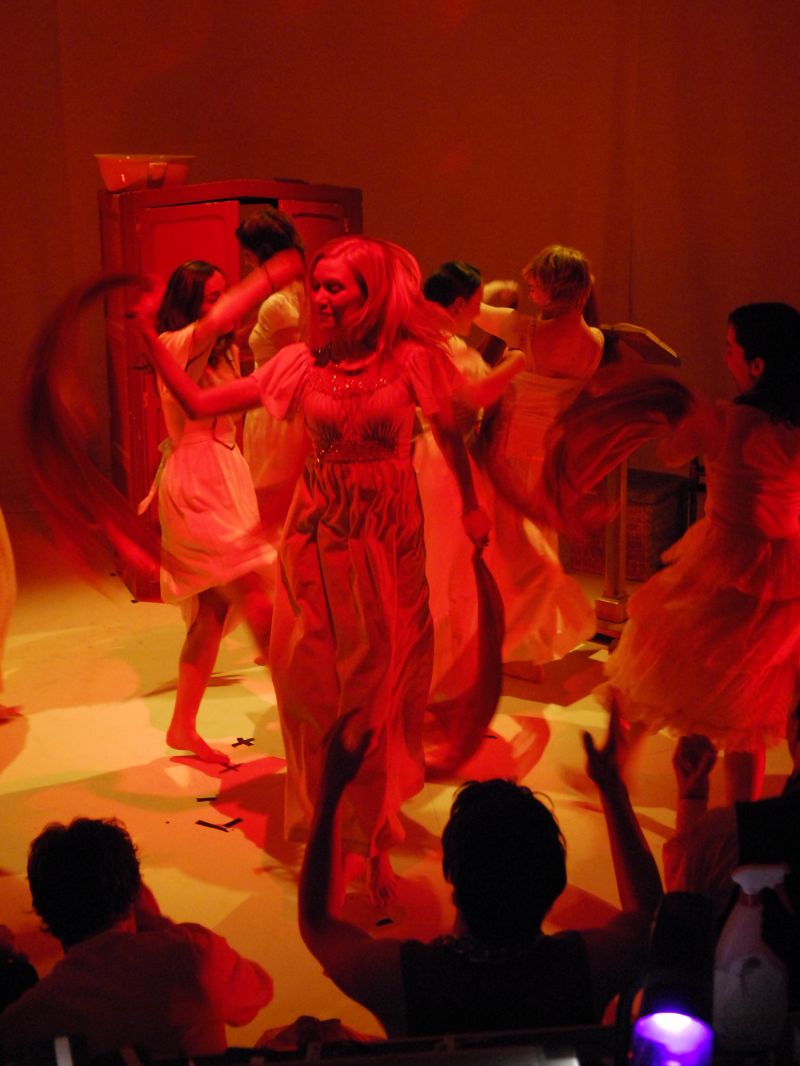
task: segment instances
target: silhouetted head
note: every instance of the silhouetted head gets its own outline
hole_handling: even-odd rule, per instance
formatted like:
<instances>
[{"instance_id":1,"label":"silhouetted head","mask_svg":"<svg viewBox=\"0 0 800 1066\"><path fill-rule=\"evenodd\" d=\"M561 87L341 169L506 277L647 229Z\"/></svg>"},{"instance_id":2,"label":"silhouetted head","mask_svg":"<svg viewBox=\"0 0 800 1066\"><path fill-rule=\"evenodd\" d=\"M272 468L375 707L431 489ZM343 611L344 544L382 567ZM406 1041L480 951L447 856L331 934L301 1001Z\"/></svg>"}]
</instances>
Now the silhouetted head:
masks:
<instances>
[{"instance_id":1,"label":"silhouetted head","mask_svg":"<svg viewBox=\"0 0 800 1066\"><path fill-rule=\"evenodd\" d=\"M200 319L226 289L226 280L221 270L213 264L200 260L192 260L185 263L176 268L170 276L156 319L156 325L159 332L177 331Z\"/></svg>"},{"instance_id":2,"label":"silhouetted head","mask_svg":"<svg viewBox=\"0 0 800 1066\"><path fill-rule=\"evenodd\" d=\"M736 401L764 410L773 420L800 426L800 313L792 306L778 302L763 302L744 305L731 312L728 321L729 328L726 361L742 393Z\"/></svg>"},{"instance_id":3,"label":"silhouetted head","mask_svg":"<svg viewBox=\"0 0 800 1066\"><path fill-rule=\"evenodd\" d=\"M593 282L589 263L580 251L562 245L554 244L543 248L523 269L522 274L527 283L532 300L544 311L556 315L575 308L582 308L588 298Z\"/></svg>"},{"instance_id":4,"label":"silhouetted head","mask_svg":"<svg viewBox=\"0 0 800 1066\"><path fill-rule=\"evenodd\" d=\"M563 836L553 814L528 788L507 780L493 779L488 781L465 783L456 794L448 822L442 836L444 877L454 886L453 899L470 932L481 941L500 943L527 938L538 931L542 921L566 885L566 848Z\"/></svg>"},{"instance_id":5,"label":"silhouetted head","mask_svg":"<svg viewBox=\"0 0 800 1066\"><path fill-rule=\"evenodd\" d=\"M112 927L129 913L138 893L141 881L135 846L123 825L114 819L77 818L68 825L52 822L37 836L30 846L27 872L34 909L48 929L66 948Z\"/></svg>"},{"instance_id":6,"label":"silhouetted head","mask_svg":"<svg viewBox=\"0 0 800 1066\"><path fill-rule=\"evenodd\" d=\"M265 205L263 209L242 221L236 230L236 237L243 249L252 253L259 265L281 250L295 249L303 254L303 244L291 217L271 205Z\"/></svg>"}]
</instances>

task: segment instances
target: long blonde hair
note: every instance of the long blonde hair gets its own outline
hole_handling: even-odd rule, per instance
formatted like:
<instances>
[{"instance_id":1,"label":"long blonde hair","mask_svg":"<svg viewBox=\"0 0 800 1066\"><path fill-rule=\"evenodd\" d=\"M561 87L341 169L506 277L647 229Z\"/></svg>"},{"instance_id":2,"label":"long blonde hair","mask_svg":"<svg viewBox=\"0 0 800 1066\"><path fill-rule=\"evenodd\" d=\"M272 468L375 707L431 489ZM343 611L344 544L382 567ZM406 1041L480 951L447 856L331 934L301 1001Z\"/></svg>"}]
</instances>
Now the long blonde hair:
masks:
<instances>
[{"instance_id":1,"label":"long blonde hair","mask_svg":"<svg viewBox=\"0 0 800 1066\"><path fill-rule=\"evenodd\" d=\"M315 266L323 259L342 259L350 269L365 298L364 303L351 320L349 341L371 350L390 350L401 342L408 341L445 350L448 322L441 310L423 297L421 272L415 258L401 246L385 240L356 236L346 236L327 241L312 258L308 275L313 278Z\"/></svg>"}]
</instances>

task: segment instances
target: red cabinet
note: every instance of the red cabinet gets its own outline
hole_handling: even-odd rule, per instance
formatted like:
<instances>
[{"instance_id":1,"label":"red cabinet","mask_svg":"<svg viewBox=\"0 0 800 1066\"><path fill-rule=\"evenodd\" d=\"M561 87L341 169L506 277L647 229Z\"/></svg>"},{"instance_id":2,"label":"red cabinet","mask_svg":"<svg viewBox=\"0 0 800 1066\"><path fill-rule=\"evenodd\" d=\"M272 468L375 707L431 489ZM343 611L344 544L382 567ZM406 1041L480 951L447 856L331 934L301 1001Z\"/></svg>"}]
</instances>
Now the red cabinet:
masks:
<instances>
[{"instance_id":1,"label":"red cabinet","mask_svg":"<svg viewBox=\"0 0 800 1066\"><path fill-rule=\"evenodd\" d=\"M360 190L277 180L239 179L114 193L99 191L99 201L103 268L108 271L158 274L166 281L174 268L189 259L205 259L220 267L231 284L242 275L241 257L235 231L240 222L265 204L272 204L293 217L308 255L330 238L346 232L359 233L362 225ZM152 372L142 355L141 345L125 314L135 297L135 289L119 290L111 294L106 308L112 480L134 509L147 494L159 462L159 445L165 435ZM138 599L159 599L158 585L143 582L121 567L121 575ZM153 503L147 519L157 525L157 509Z\"/></svg>"}]
</instances>

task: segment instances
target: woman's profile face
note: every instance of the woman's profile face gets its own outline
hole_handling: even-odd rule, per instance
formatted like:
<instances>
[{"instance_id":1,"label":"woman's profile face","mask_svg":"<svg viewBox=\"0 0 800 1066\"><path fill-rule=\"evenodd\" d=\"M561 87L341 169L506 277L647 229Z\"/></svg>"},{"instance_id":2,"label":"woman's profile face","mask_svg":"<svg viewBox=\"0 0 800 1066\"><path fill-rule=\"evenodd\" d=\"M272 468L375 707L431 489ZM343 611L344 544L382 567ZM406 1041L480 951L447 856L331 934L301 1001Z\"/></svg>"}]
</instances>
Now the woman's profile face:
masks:
<instances>
[{"instance_id":1,"label":"woman's profile face","mask_svg":"<svg viewBox=\"0 0 800 1066\"><path fill-rule=\"evenodd\" d=\"M529 296L532 302L537 308L542 309L546 308L551 302L551 294L541 283L536 277L530 277L527 281L527 287Z\"/></svg>"},{"instance_id":2,"label":"woman's profile face","mask_svg":"<svg viewBox=\"0 0 800 1066\"><path fill-rule=\"evenodd\" d=\"M754 385L759 375L760 359L750 362L746 359L744 350L737 340L734 326L728 326L724 356L726 365L741 393L748 392Z\"/></svg>"},{"instance_id":3,"label":"woman's profile face","mask_svg":"<svg viewBox=\"0 0 800 1066\"><path fill-rule=\"evenodd\" d=\"M458 299L447 309L453 320L453 327L455 332L460 335L468 333L473 322L480 311L480 307L483 297L483 286L481 284L470 297Z\"/></svg>"},{"instance_id":4,"label":"woman's profile face","mask_svg":"<svg viewBox=\"0 0 800 1066\"><path fill-rule=\"evenodd\" d=\"M346 329L351 318L365 303L366 297L348 264L341 258L324 258L317 261L313 269L311 279L311 299L318 325L323 332Z\"/></svg>"},{"instance_id":5,"label":"woman's profile face","mask_svg":"<svg viewBox=\"0 0 800 1066\"><path fill-rule=\"evenodd\" d=\"M219 299L226 289L226 283L222 274L215 271L206 279L203 294L203 299L200 308L200 313L201 317L205 316Z\"/></svg>"}]
</instances>

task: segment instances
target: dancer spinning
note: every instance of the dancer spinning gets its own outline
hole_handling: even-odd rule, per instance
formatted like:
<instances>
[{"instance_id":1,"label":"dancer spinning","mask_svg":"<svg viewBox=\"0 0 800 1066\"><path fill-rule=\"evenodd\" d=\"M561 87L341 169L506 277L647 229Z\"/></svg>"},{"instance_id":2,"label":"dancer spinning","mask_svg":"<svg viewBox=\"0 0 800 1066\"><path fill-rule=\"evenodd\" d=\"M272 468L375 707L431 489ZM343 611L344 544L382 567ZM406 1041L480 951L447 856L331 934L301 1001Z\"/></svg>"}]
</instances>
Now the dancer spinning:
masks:
<instances>
[{"instance_id":1,"label":"dancer spinning","mask_svg":"<svg viewBox=\"0 0 800 1066\"><path fill-rule=\"evenodd\" d=\"M677 382L652 375L576 403L558 421L559 436L549 449L545 483L568 529L580 511L577 491L589 488L643 440L662 435L661 455L665 462L679 467L697 454L704 458L708 488L705 516L662 556L666 564L629 599L629 620L606 666L612 698L632 727L631 747L647 732L665 728L678 735L703 734L723 751L729 802L758 798L763 774L765 749L785 737L787 717L800 696L800 312L782 303L757 303L735 309L729 317L725 361L740 391L735 401L693 405L689 392Z\"/></svg>"},{"instance_id":2,"label":"dancer spinning","mask_svg":"<svg viewBox=\"0 0 800 1066\"><path fill-rule=\"evenodd\" d=\"M188 632L180 656L176 701L166 740L171 747L187 750L207 761L228 763L229 757L208 745L197 732L196 723L201 700L209 682L232 605L236 604L246 616L263 656L267 653L271 616L271 587L274 583L275 551L264 541L250 472L236 443L236 420L228 415L189 419L159 376L159 393L168 435L165 460L157 478L159 514L163 546L169 563L161 568L161 590L164 601L182 606ZM239 379L239 353L229 334L243 305L237 298L225 300L226 282L220 270L205 261L190 261L177 268L171 276L156 318L162 346L177 365L205 390Z\"/></svg>"},{"instance_id":3,"label":"dancer spinning","mask_svg":"<svg viewBox=\"0 0 800 1066\"><path fill-rule=\"evenodd\" d=\"M528 670L540 679L541 664L563 655L595 632L594 613L576 582L566 576L548 543L536 527L505 501L491 483L491 469L473 469L478 495L493 519L493 536L484 558L499 587L505 611L504 661L531 664ZM475 585L469 580L471 543L453 523L454 505L446 503L455 488L428 430L416 440L414 456L425 517L428 580L435 635L435 653L432 695L438 700L453 698L471 682L476 663L477 610ZM525 356L521 351L510 352L493 370L464 339L479 311L483 288L478 270L463 262L446 262L426 281L424 289L427 298L445 308L454 329L448 343L449 356L461 374L453 395L459 422L469 444L474 444L480 432L482 410L500 397L511 379L524 368Z\"/></svg>"},{"instance_id":4,"label":"dancer spinning","mask_svg":"<svg viewBox=\"0 0 800 1066\"><path fill-rule=\"evenodd\" d=\"M175 709L168 733L168 743L211 762L226 763L229 757L209 746L197 732L196 717L231 606L235 606L250 626L262 655L267 656L272 605L264 570L274 564L275 554L261 536L254 490L246 463L235 444L233 420L216 412L187 419L168 391L160 387L169 437L163 466L156 479L163 540L131 510L128 502L92 461L86 438L93 425L91 405L81 393L77 364L81 313L115 291L142 285L138 275L116 274L96 277L72 290L44 326L28 361L22 411L29 475L36 501L65 550L91 576L107 569L109 545L129 568L151 580L160 574L164 599L185 606L188 632L181 656ZM162 303L162 284L153 285L129 317L145 315L152 330L158 313L159 350L168 369L205 395L238 383L237 352L229 341L230 331L243 314L302 273L302 262L296 251L283 251L270 262L270 273L261 268L227 291L221 271L204 261L185 264L174 272Z\"/></svg>"},{"instance_id":5,"label":"dancer spinning","mask_svg":"<svg viewBox=\"0 0 800 1066\"><path fill-rule=\"evenodd\" d=\"M369 858L369 888L375 901L387 901L396 891L388 850L405 836L399 817L401 803L420 789L423 783L422 722L431 677L432 629L428 607L422 520L410 449L415 407L419 406L435 427L461 488L463 525L475 544L486 542L490 521L477 504L467 456L449 406L454 372L446 355L439 313L422 299L418 265L404 249L380 240L346 237L326 243L310 264L313 348L292 345L252 375L212 390L199 389L180 369L142 319L152 358L160 373L193 418L207 418L264 404L279 419L302 411L315 448L295 492L281 547L281 582L277 591L270 656L287 757L286 829L292 839L306 839L319 789L323 736L341 714L356 707L351 732L373 731L373 742L345 799L341 829L340 901L353 866L351 857Z\"/></svg>"},{"instance_id":6,"label":"dancer spinning","mask_svg":"<svg viewBox=\"0 0 800 1066\"><path fill-rule=\"evenodd\" d=\"M704 457L708 487L706 514L663 557L668 564L631 597L628 620L619 645L607 664L607 674L622 711L637 733L666 727L678 734L702 733L723 750L729 802L758 798L763 776L766 747L784 739L788 715L800 697L800 313L779 302L741 306L730 314L724 360L740 391L735 401L700 407L661 448L663 459L678 467L697 454Z\"/></svg>"},{"instance_id":7,"label":"dancer spinning","mask_svg":"<svg viewBox=\"0 0 800 1066\"><path fill-rule=\"evenodd\" d=\"M506 430L505 457L526 492L531 492L539 481L544 455L544 438L555 416L571 402L598 368L603 353L603 335L599 329L588 326L584 318L584 310L591 292L592 278L588 262L578 250L552 244L539 252L523 270L531 298L538 308L538 315L532 317L512 309L481 304L475 323L490 334L500 337L511 347L522 348L526 357L526 371L516 379L513 405Z\"/></svg>"}]
</instances>

